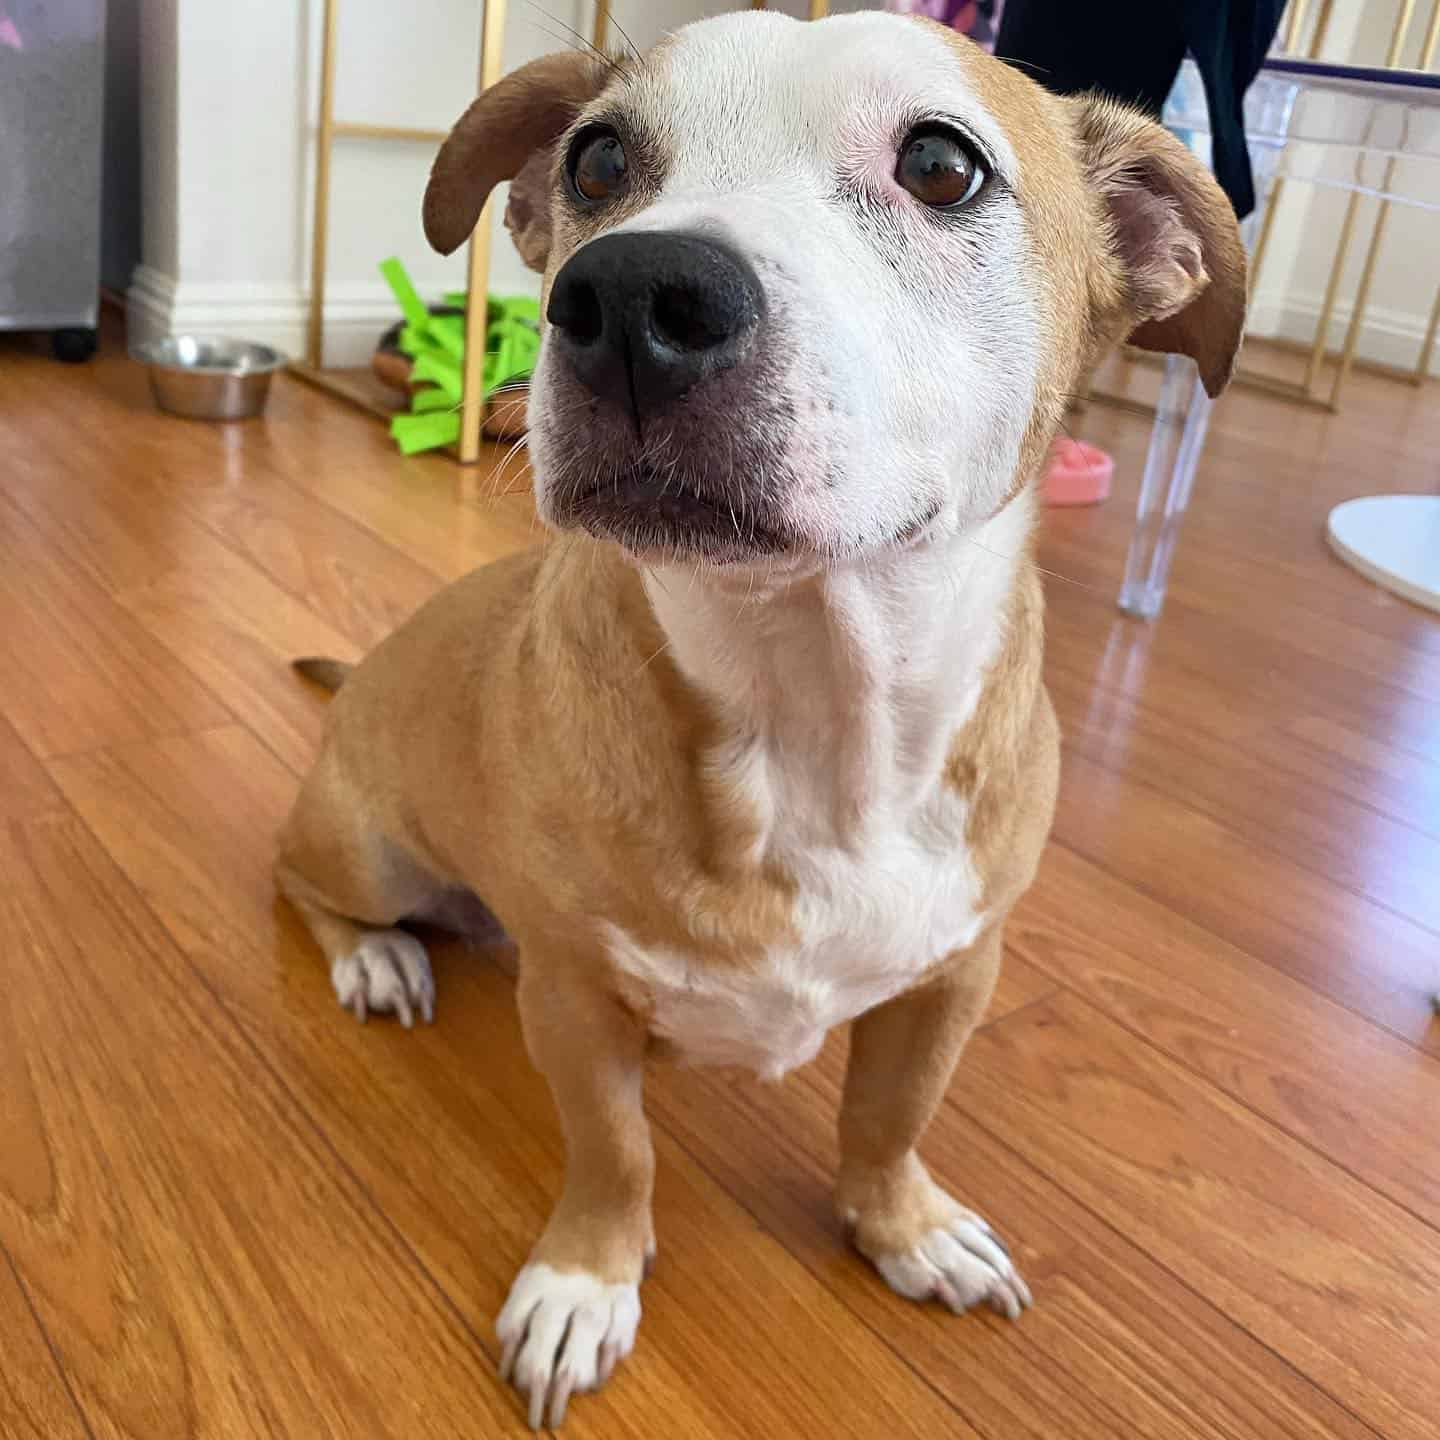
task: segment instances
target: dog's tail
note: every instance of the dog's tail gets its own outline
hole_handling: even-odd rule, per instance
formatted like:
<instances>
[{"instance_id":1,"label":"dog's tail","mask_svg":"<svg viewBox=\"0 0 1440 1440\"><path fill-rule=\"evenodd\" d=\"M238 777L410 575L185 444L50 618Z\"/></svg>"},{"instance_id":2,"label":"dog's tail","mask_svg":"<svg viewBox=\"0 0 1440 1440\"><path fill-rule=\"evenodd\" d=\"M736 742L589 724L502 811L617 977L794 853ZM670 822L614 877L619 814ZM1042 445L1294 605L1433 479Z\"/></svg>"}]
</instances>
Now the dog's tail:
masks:
<instances>
[{"instance_id":1,"label":"dog's tail","mask_svg":"<svg viewBox=\"0 0 1440 1440\"><path fill-rule=\"evenodd\" d=\"M354 668L352 664L325 657L304 657L292 661L292 669L303 678L332 693L338 691Z\"/></svg>"}]
</instances>

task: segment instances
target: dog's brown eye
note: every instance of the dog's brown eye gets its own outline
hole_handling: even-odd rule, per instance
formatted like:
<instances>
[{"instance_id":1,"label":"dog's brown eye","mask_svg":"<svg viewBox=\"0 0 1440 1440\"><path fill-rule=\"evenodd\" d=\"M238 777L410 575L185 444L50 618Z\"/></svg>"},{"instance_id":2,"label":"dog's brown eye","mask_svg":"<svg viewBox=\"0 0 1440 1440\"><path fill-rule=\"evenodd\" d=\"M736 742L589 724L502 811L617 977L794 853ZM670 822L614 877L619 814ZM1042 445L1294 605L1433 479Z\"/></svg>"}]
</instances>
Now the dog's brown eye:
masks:
<instances>
[{"instance_id":1,"label":"dog's brown eye","mask_svg":"<svg viewBox=\"0 0 1440 1440\"><path fill-rule=\"evenodd\" d=\"M974 196L984 179L984 171L970 149L953 133L938 128L913 132L900 151L895 178L906 190L927 205L936 208L952 208L963 204Z\"/></svg>"},{"instance_id":2,"label":"dog's brown eye","mask_svg":"<svg viewBox=\"0 0 1440 1440\"><path fill-rule=\"evenodd\" d=\"M596 203L618 194L625 186L627 179L627 161L623 146L618 136L608 129L595 129L581 135L572 148L569 165L570 178L575 194L585 202Z\"/></svg>"}]
</instances>

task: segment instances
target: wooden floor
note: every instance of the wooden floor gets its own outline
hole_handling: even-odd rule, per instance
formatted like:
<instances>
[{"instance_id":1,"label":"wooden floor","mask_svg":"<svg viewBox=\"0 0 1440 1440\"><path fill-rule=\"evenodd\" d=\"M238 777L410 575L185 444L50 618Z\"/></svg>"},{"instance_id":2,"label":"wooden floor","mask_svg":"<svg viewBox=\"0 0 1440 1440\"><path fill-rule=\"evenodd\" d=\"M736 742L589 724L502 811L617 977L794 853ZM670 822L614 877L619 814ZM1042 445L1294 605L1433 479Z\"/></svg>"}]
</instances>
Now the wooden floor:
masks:
<instances>
[{"instance_id":1,"label":"wooden floor","mask_svg":"<svg viewBox=\"0 0 1440 1440\"><path fill-rule=\"evenodd\" d=\"M1327 557L1320 530L1332 502L1368 490L1435 490L1440 397L1358 375L1338 420L1239 392L1219 407L1164 619L1144 628L1113 610L1145 422L1093 408L1076 428L1118 454L1121 492L1107 507L1046 517L1051 682L1067 737L1057 831L1039 882L1017 913L996 1010L969 1050L927 1150L939 1174L1006 1231L1038 1298L1021 1324L914 1307L890 1295L843 1245L827 1199L840 1049L777 1088L707 1073L655 1073L660 1253L637 1354L606 1393L575 1405L566 1433L579 1437L1162 1437L1434 1440L1440 1418L1440 1033L1428 996L1440 973L1440 619L1390 599ZM21 341L0 339L0 1434L8 1440L502 1436L523 1430L518 1402L497 1383L492 1318L557 1189L561 1148L543 1087L524 1060L508 986L492 955L442 949L435 1027L358 1026L336 1007L318 957L269 886L271 838L319 736L324 705L284 668L297 652L360 653L444 581L535 537L522 471L398 459L379 426L284 378L265 422L215 428L159 418L116 344L93 366L63 370Z\"/></svg>"}]
</instances>

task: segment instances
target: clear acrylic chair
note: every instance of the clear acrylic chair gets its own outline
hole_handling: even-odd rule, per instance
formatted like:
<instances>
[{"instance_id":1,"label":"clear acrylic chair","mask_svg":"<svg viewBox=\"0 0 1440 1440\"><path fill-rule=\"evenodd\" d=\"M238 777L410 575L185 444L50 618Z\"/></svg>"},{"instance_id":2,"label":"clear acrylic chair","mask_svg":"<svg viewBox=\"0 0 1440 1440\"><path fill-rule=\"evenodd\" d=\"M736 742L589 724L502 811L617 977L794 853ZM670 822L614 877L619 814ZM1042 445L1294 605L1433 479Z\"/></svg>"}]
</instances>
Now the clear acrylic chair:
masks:
<instances>
[{"instance_id":1,"label":"clear acrylic chair","mask_svg":"<svg viewBox=\"0 0 1440 1440\"><path fill-rule=\"evenodd\" d=\"M1440 77L1410 72L1378 71L1300 61L1271 60L1246 96L1245 121L1259 204L1241 228L1247 250L1252 253L1278 178L1365 195L1440 212ZM1193 490L1212 407L1192 360L1172 355L1166 361L1119 601L1121 611L1149 621L1160 614L1179 530ZM1211 159L1209 121L1199 71L1187 60L1165 108L1165 122L1207 165Z\"/></svg>"}]
</instances>

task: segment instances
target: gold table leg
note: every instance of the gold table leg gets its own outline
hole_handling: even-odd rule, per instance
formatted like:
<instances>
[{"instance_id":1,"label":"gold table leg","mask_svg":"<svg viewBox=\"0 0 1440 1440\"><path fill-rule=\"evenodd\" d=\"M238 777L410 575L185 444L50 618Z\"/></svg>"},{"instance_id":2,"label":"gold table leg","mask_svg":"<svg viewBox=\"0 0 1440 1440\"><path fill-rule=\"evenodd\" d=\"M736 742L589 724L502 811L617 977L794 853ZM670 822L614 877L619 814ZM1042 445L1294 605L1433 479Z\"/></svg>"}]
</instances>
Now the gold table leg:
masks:
<instances>
[{"instance_id":1,"label":"gold table leg","mask_svg":"<svg viewBox=\"0 0 1440 1440\"><path fill-rule=\"evenodd\" d=\"M323 46L320 84L311 257L311 285L306 344L306 362L317 371L323 363L323 327L329 214L330 171L335 129L334 108L334 83L338 0L325 0L323 14Z\"/></svg>"},{"instance_id":2,"label":"gold table leg","mask_svg":"<svg viewBox=\"0 0 1440 1440\"><path fill-rule=\"evenodd\" d=\"M483 366L485 353L492 226L491 225L493 197L484 205L470 240L467 270L467 303L459 452L460 463L473 463L478 459L485 399L483 392ZM502 58L506 0L484 0L479 82L481 93L499 80Z\"/></svg>"}]
</instances>

